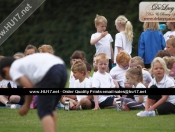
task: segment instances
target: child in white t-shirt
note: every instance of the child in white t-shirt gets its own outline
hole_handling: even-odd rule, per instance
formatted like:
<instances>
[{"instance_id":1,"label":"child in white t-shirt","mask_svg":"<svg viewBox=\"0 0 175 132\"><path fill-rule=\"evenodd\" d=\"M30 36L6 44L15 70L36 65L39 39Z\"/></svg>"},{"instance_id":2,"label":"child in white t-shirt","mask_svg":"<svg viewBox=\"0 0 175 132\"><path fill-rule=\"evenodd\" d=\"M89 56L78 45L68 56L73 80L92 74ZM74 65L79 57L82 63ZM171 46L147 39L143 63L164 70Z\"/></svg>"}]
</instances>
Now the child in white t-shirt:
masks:
<instances>
[{"instance_id":1,"label":"child in white t-shirt","mask_svg":"<svg viewBox=\"0 0 175 132\"><path fill-rule=\"evenodd\" d=\"M124 88L125 86L124 87L125 74L129 66L130 56L127 52L123 51L121 51L117 54L116 59L117 65L110 70L110 74L115 81L118 82L120 88Z\"/></svg>"},{"instance_id":2,"label":"child in white t-shirt","mask_svg":"<svg viewBox=\"0 0 175 132\"><path fill-rule=\"evenodd\" d=\"M137 116L143 117L144 116L155 116L155 110L159 115L170 114L175 113L175 95L148 95L148 97L146 101L145 110L146 111L142 111L138 113L137 112ZM169 70L168 70L165 62L162 58L158 57L157 57L155 58L154 58L153 62L152 62L150 71L154 77L150 83L148 87L151 88L172 88L174 87L174 83L173 80L168 77Z\"/></svg>"},{"instance_id":3,"label":"child in white t-shirt","mask_svg":"<svg viewBox=\"0 0 175 132\"><path fill-rule=\"evenodd\" d=\"M170 54L170 55L175 57L175 38L171 38L167 40L166 43L166 49Z\"/></svg>"},{"instance_id":4,"label":"child in white t-shirt","mask_svg":"<svg viewBox=\"0 0 175 132\"><path fill-rule=\"evenodd\" d=\"M112 78L110 74L106 72L106 70L108 66L109 61L108 57L105 53L101 53L96 56L96 64L98 68L98 70L93 76L92 83L92 87L95 88L115 88L115 85ZM94 95L95 108L92 110L96 110L101 108L112 107L116 106L116 100L117 100L116 96L112 95ZM119 97L118 95L117 97Z\"/></svg>"},{"instance_id":5,"label":"child in white t-shirt","mask_svg":"<svg viewBox=\"0 0 175 132\"><path fill-rule=\"evenodd\" d=\"M128 20L125 16L121 15L120 16L119 15L115 21L116 29L120 32L115 35L114 56L114 63L116 63L116 60L115 59L118 53L122 50L123 50L129 54L130 56L132 52L132 47L133 35L133 31L131 22L129 21Z\"/></svg>"},{"instance_id":6,"label":"child in white t-shirt","mask_svg":"<svg viewBox=\"0 0 175 132\"><path fill-rule=\"evenodd\" d=\"M128 98L120 98L121 102L122 102L123 110L129 110L144 109L145 103L147 96L145 95L134 95L134 99ZM142 67L138 65L137 67L131 68L127 70L126 75L127 82L132 85L134 85L135 88L147 88L143 85L142 80L143 82Z\"/></svg>"},{"instance_id":7,"label":"child in white t-shirt","mask_svg":"<svg viewBox=\"0 0 175 132\"><path fill-rule=\"evenodd\" d=\"M84 63L80 61L76 61L71 68L72 72L73 72L73 76L77 79L74 84L74 88L91 88L92 86L91 82L86 76L87 68L85 64ZM93 97L92 95L76 95L78 102L78 104L76 106L77 110L80 106L83 109L90 109L94 108L94 104Z\"/></svg>"},{"instance_id":8,"label":"child in white t-shirt","mask_svg":"<svg viewBox=\"0 0 175 132\"><path fill-rule=\"evenodd\" d=\"M142 71L143 79L143 84L146 86L144 87L148 87L148 86L152 79L151 74L147 71L143 69L144 67L144 63L142 58L138 56L136 56L132 58L131 59L129 63L129 67L132 68L137 67L137 65L143 66L142 67Z\"/></svg>"},{"instance_id":9,"label":"child in white t-shirt","mask_svg":"<svg viewBox=\"0 0 175 132\"><path fill-rule=\"evenodd\" d=\"M175 37L175 22L168 22L166 23L168 27L168 29L172 30L171 31L167 31L164 35L165 42L170 38Z\"/></svg>"},{"instance_id":10,"label":"child in white t-shirt","mask_svg":"<svg viewBox=\"0 0 175 132\"><path fill-rule=\"evenodd\" d=\"M98 55L100 53L104 53L108 56L109 60L109 69L113 68L112 67L113 55L113 50L111 42L113 42L113 40L111 36L108 32L109 31L106 31L107 24L107 20L104 16L96 15L96 17L94 21L95 21L95 26L97 30L97 32L91 35L90 45L91 43L91 45L95 45L96 49L96 51L95 55Z\"/></svg>"}]
</instances>

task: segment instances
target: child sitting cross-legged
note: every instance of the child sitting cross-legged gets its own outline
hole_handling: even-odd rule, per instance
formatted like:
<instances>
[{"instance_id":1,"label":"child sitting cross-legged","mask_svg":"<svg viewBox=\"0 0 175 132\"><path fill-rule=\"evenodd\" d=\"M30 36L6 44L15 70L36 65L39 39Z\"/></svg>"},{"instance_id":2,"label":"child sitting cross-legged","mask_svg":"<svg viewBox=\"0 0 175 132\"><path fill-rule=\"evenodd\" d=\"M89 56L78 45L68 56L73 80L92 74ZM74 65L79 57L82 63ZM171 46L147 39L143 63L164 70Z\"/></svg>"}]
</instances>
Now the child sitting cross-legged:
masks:
<instances>
[{"instance_id":1,"label":"child sitting cross-legged","mask_svg":"<svg viewBox=\"0 0 175 132\"><path fill-rule=\"evenodd\" d=\"M74 84L74 88L91 88L91 83L90 79L89 79L86 77L87 67L84 62L80 61L76 61L72 66L71 69L76 80ZM76 109L82 108L83 109L90 109L94 108L95 104L94 106L93 96L91 95L76 95L78 102L77 106L76 104Z\"/></svg>"},{"instance_id":2,"label":"child sitting cross-legged","mask_svg":"<svg viewBox=\"0 0 175 132\"><path fill-rule=\"evenodd\" d=\"M134 95L134 99L121 97L120 100L122 104L123 110L129 110L144 109L145 103L147 96L145 95ZM142 83L143 79L142 71L142 67L138 65L137 67L132 68L128 69L125 75L127 80L127 84L128 83L132 85L134 85L135 88L146 88L144 84Z\"/></svg>"}]
</instances>

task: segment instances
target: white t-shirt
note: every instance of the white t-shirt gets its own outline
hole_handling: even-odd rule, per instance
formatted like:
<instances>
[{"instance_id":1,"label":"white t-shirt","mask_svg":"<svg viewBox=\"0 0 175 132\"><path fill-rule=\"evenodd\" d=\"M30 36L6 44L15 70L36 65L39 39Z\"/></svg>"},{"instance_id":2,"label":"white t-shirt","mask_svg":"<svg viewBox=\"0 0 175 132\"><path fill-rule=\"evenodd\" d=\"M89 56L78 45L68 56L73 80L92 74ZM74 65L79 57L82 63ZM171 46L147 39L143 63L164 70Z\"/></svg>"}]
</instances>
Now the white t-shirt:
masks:
<instances>
[{"instance_id":1,"label":"white t-shirt","mask_svg":"<svg viewBox=\"0 0 175 132\"><path fill-rule=\"evenodd\" d=\"M113 80L110 74L106 72L105 75L101 74L98 70L94 75L93 73L92 82L92 87L95 88L115 88L115 83L114 85ZM105 99L111 96L115 96L113 95L98 95L98 103L100 103L104 101L105 100L107 100Z\"/></svg>"},{"instance_id":2,"label":"white t-shirt","mask_svg":"<svg viewBox=\"0 0 175 132\"><path fill-rule=\"evenodd\" d=\"M175 85L173 80L169 77L166 75L164 75L163 79L158 83L157 83L155 78L153 78L148 87L149 88L153 85L155 85L159 88L165 88L174 87L174 85Z\"/></svg>"},{"instance_id":3,"label":"white t-shirt","mask_svg":"<svg viewBox=\"0 0 175 132\"><path fill-rule=\"evenodd\" d=\"M131 55L132 51L132 42L130 42L128 41L124 32L119 32L121 33L117 33L115 36L115 40L114 51L114 63L116 63L116 57L118 53L118 48L116 47L120 47L126 52L130 55Z\"/></svg>"},{"instance_id":4,"label":"white t-shirt","mask_svg":"<svg viewBox=\"0 0 175 132\"><path fill-rule=\"evenodd\" d=\"M1 81L0 82L0 88L7 88L9 86L7 86L10 81L11 87L12 88L17 88L17 86L15 82L13 81L8 80L4 79Z\"/></svg>"},{"instance_id":5,"label":"white t-shirt","mask_svg":"<svg viewBox=\"0 0 175 132\"><path fill-rule=\"evenodd\" d=\"M175 31L167 31L164 35L165 42L170 38L170 34L171 35L175 36Z\"/></svg>"},{"instance_id":6,"label":"white t-shirt","mask_svg":"<svg viewBox=\"0 0 175 132\"><path fill-rule=\"evenodd\" d=\"M76 80L74 76L73 77L73 72L71 70L70 74L69 83L69 88L73 88L74 86L74 84Z\"/></svg>"},{"instance_id":7,"label":"white t-shirt","mask_svg":"<svg viewBox=\"0 0 175 132\"><path fill-rule=\"evenodd\" d=\"M142 69L143 81L144 84L151 82L152 79L151 74L147 71Z\"/></svg>"},{"instance_id":8,"label":"white t-shirt","mask_svg":"<svg viewBox=\"0 0 175 132\"><path fill-rule=\"evenodd\" d=\"M11 66L10 71L10 75L13 81L15 81L19 78L23 76L25 76L30 80L33 85L35 85L40 82L52 66L56 65L57 64L64 64L63 60L60 58L51 54L47 53L34 53L36 54L29 55L25 57L14 61L12 65ZM18 85L18 82L17 83Z\"/></svg>"},{"instance_id":9,"label":"white t-shirt","mask_svg":"<svg viewBox=\"0 0 175 132\"><path fill-rule=\"evenodd\" d=\"M124 87L124 83L126 76L125 78L125 74L127 70L125 70L121 68L117 65L110 70L110 74L114 80L115 80L119 83L120 87L121 85L124 89L125 85Z\"/></svg>"},{"instance_id":10,"label":"white t-shirt","mask_svg":"<svg viewBox=\"0 0 175 132\"><path fill-rule=\"evenodd\" d=\"M96 51L95 55L99 55L97 54L102 53L108 54L106 55L110 58L108 59L111 59L111 49L110 46L112 41L113 43L113 40L110 34L108 32L108 34L96 43L95 42ZM96 38L100 36L101 34L102 33L97 33L99 32L92 34L91 36L91 40Z\"/></svg>"},{"instance_id":11,"label":"white t-shirt","mask_svg":"<svg viewBox=\"0 0 175 132\"><path fill-rule=\"evenodd\" d=\"M84 82L80 82L79 80L76 80L74 84L74 88L91 88L92 86L91 81L87 78L86 78L82 81ZM89 95L76 95L78 101L79 101L83 98L87 97Z\"/></svg>"},{"instance_id":12,"label":"white t-shirt","mask_svg":"<svg viewBox=\"0 0 175 132\"><path fill-rule=\"evenodd\" d=\"M173 87L174 89L174 81L171 79L173 78L171 78L166 75L164 75L163 79L157 84L156 80L155 79L154 77L151 83L150 83L148 87L152 86L150 85L155 85L159 88L166 88ZM175 105L175 95L169 95L166 101L167 102L169 102Z\"/></svg>"},{"instance_id":13,"label":"white t-shirt","mask_svg":"<svg viewBox=\"0 0 175 132\"><path fill-rule=\"evenodd\" d=\"M139 82L135 88L146 88L144 84L140 83ZM147 95L142 95L144 99L143 103L142 103L145 107L146 98L147 100ZM134 95L134 99L137 101L139 99L139 95Z\"/></svg>"}]
</instances>

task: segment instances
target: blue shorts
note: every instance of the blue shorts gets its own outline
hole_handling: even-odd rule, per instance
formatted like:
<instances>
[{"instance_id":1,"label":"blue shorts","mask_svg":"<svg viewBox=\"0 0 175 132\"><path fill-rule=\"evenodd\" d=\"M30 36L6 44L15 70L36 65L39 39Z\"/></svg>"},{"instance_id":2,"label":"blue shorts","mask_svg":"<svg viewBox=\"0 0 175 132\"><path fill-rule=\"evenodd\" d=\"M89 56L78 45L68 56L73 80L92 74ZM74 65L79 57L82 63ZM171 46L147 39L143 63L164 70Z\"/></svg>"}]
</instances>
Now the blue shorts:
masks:
<instances>
[{"instance_id":1,"label":"blue shorts","mask_svg":"<svg viewBox=\"0 0 175 132\"><path fill-rule=\"evenodd\" d=\"M61 64L57 64L50 68L50 69L46 74L44 78L36 85L36 88L64 88L66 84L67 78L67 70L65 66ZM39 118L42 119L44 116L49 115L53 116L53 111L55 111L59 100L60 100L61 96L60 94L56 95L38 95L37 104L37 110Z\"/></svg>"},{"instance_id":2,"label":"blue shorts","mask_svg":"<svg viewBox=\"0 0 175 132\"><path fill-rule=\"evenodd\" d=\"M111 97L107 97L106 100L105 100L99 104L100 108L104 108L109 106L113 106L113 102L115 97L113 96L109 96Z\"/></svg>"}]
</instances>

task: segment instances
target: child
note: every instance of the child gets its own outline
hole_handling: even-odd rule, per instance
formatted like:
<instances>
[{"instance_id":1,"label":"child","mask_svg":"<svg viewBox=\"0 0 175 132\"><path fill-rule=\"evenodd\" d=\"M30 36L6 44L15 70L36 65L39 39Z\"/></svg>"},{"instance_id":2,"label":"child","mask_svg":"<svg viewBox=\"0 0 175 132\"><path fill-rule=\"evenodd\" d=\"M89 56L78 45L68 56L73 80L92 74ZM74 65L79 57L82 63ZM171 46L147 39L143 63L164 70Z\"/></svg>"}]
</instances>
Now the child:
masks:
<instances>
[{"instance_id":1,"label":"child","mask_svg":"<svg viewBox=\"0 0 175 132\"><path fill-rule=\"evenodd\" d=\"M120 32L118 33L117 33L115 37L114 54L114 59L115 59L118 53L122 50L123 50L129 54L130 56L132 52L132 47L133 35L133 31L131 22L129 21L128 20L125 16L121 15L120 16L119 15L115 21L116 29ZM116 60L114 60L114 63L116 63Z\"/></svg>"},{"instance_id":2,"label":"child","mask_svg":"<svg viewBox=\"0 0 175 132\"><path fill-rule=\"evenodd\" d=\"M124 88L125 86L124 87L125 74L127 70L129 67L130 56L127 52L123 51L121 51L117 54L116 59L117 65L111 69L110 74L114 80L118 82L120 88Z\"/></svg>"},{"instance_id":3,"label":"child","mask_svg":"<svg viewBox=\"0 0 175 132\"><path fill-rule=\"evenodd\" d=\"M175 113L175 95L148 95L148 97L146 101L145 107L145 111L144 111L137 113L137 116L143 117L144 116L155 116L155 111L160 115L166 114L170 114ZM174 83L173 80L168 77L169 70L168 70L165 62L162 58L158 57L156 57L151 64L151 68L150 70L151 72L154 76L153 80L150 83L148 87L151 88L151 87L164 88L172 88L174 87Z\"/></svg>"},{"instance_id":4,"label":"child","mask_svg":"<svg viewBox=\"0 0 175 132\"><path fill-rule=\"evenodd\" d=\"M108 66L109 60L108 56L104 53L101 53L96 56L96 62L98 69L98 70L93 76L92 83L92 87L95 88L113 88L115 87L115 83L114 85L113 80L110 74L106 72L106 70ZM116 106L116 100L117 100L116 96L112 95L94 95L94 98L95 106L93 110L96 110L102 108L108 107L112 107Z\"/></svg>"},{"instance_id":5,"label":"child","mask_svg":"<svg viewBox=\"0 0 175 132\"><path fill-rule=\"evenodd\" d=\"M148 87L148 86L152 79L151 74L147 71L143 69L144 67L144 63L142 58L138 56L136 56L132 58L131 59L129 63L129 67L132 68L136 68L138 64L139 65L142 66L142 70L143 80L143 84L146 86L144 87Z\"/></svg>"},{"instance_id":6,"label":"child","mask_svg":"<svg viewBox=\"0 0 175 132\"><path fill-rule=\"evenodd\" d=\"M40 46L38 49L39 52L43 53L47 53L54 54L54 51L51 45L45 45L47 44Z\"/></svg>"},{"instance_id":7,"label":"child","mask_svg":"<svg viewBox=\"0 0 175 132\"><path fill-rule=\"evenodd\" d=\"M143 82L142 67L143 66L139 66L139 65L133 68L128 69L126 73L126 78L128 83L132 85L134 85L135 88L147 88L143 85L142 80ZM134 99L129 98L125 98L121 97L120 99L122 103L123 109L124 111L125 109L125 107L130 109L133 110L140 109L144 109L145 103L147 96L145 95L134 95Z\"/></svg>"},{"instance_id":8,"label":"child","mask_svg":"<svg viewBox=\"0 0 175 132\"><path fill-rule=\"evenodd\" d=\"M161 57L162 58L166 56L171 57L171 54L166 50L161 50L159 51L158 51L155 57Z\"/></svg>"},{"instance_id":9,"label":"child","mask_svg":"<svg viewBox=\"0 0 175 132\"><path fill-rule=\"evenodd\" d=\"M167 40L166 43L166 49L170 54L171 56L175 56L175 38L171 38Z\"/></svg>"},{"instance_id":10,"label":"child","mask_svg":"<svg viewBox=\"0 0 175 132\"><path fill-rule=\"evenodd\" d=\"M16 60L12 57L6 57L1 60L0 65L0 73L3 78L15 81L23 86L23 87L28 88L60 88L64 88L67 80L67 70L62 59L48 53L37 53L30 55L20 59ZM39 117L41 120L44 131L55 132L56 130L56 114L55 109L57 104L61 97L61 95L38 95L37 109ZM19 113L22 117L23 116L27 114L30 108L30 104L32 100L32 95L26 95L25 98L25 102L21 109L20 108Z\"/></svg>"},{"instance_id":11,"label":"child","mask_svg":"<svg viewBox=\"0 0 175 132\"><path fill-rule=\"evenodd\" d=\"M71 68L72 71L74 76L77 80L75 81L74 88L91 88L92 86L91 82L86 76L87 69L86 65L82 62L80 61L76 61ZM76 95L78 102L78 104L76 106L77 109L81 106L82 109L90 109L94 108L94 105L95 107L93 100L92 102L93 96L91 95Z\"/></svg>"},{"instance_id":12,"label":"child","mask_svg":"<svg viewBox=\"0 0 175 132\"><path fill-rule=\"evenodd\" d=\"M90 75L92 68L91 64L87 62L85 62L86 68L87 69L86 74L86 76L91 82L92 78Z\"/></svg>"},{"instance_id":13,"label":"child","mask_svg":"<svg viewBox=\"0 0 175 132\"><path fill-rule=\"evenodd\" d=\"M97 14L95 20L94 19L95 23L95 26L97 30L97 32L91 35L91 39L90 41L91 45L95 45L96 49L96 51L95 55L99 55L97 54L102 53L108 54L107 55L109 59L109 69L113 68L112 67L113 55L113 49L111 43L112 41L113 43L113 40L111 36L108 32L107 30L106 32L107 23L107 19L103 16L101 16Z\"/></svg>"},{"instance_id":14,"label":"child","mask_svg":"<svg viewBox=\"0 0 175 132\"><path fill-rule=\"evenodd\" d=\"M24 53L20 52L16 52L18 53L15 53L13 57L16 59L19 59L24 57L25 56Z\"/></svg>"},{"instance_id":15,"label":"child","mask_svg":"<svg viewBox=\"0 0 175 132\"><path fill-rule=\"evenodd\" d=\"M159 31L159 23L157 22L144 22L143 29L144 27L144 32L142 32L142 34L140 36L138 44L138 56L140 56L144 61L145 68L149 69L152 61L159 50L163 50L165 47L165 41L163 35L161 31Z\"/></svg>"},{"instance_id":16,"label":"child","mask_svg":"<svg viewBox=\"0 0 175 132\"><path fill-rule=\"evenodd\" d=\"M166 41L170 38L171 38L175 37L175 22L168 22L166 23L168 27L168 29L172 30L171 31L167 31L164 35L165 42Z\"/></svg>"},{"instance_id":17,"label":"child","mask_svg":"<svg viewBox=\"0 0 175 132\"><path fill-rule=\"evenodd\" d=\"M72 66L75 62L75 61L79 60L83 62L87 61L86 60L84 51L83 51L78 50L74 51L70 58L70 63ZM73 88L74 86L75 79L71 70L69 81L69 88Z\"/></svg>"},{"instance_id":18,"label":"child","mask_svg":"<svg viewBox=\"0 0 175 132\"><path fill-rule=\"evenodd\" d=\"M37 48L34 46L30 44L28 45L26 46L28 47L26 47L24 52L25 56L35 53L37 53Z\"/></svg>"}]
</instances>

